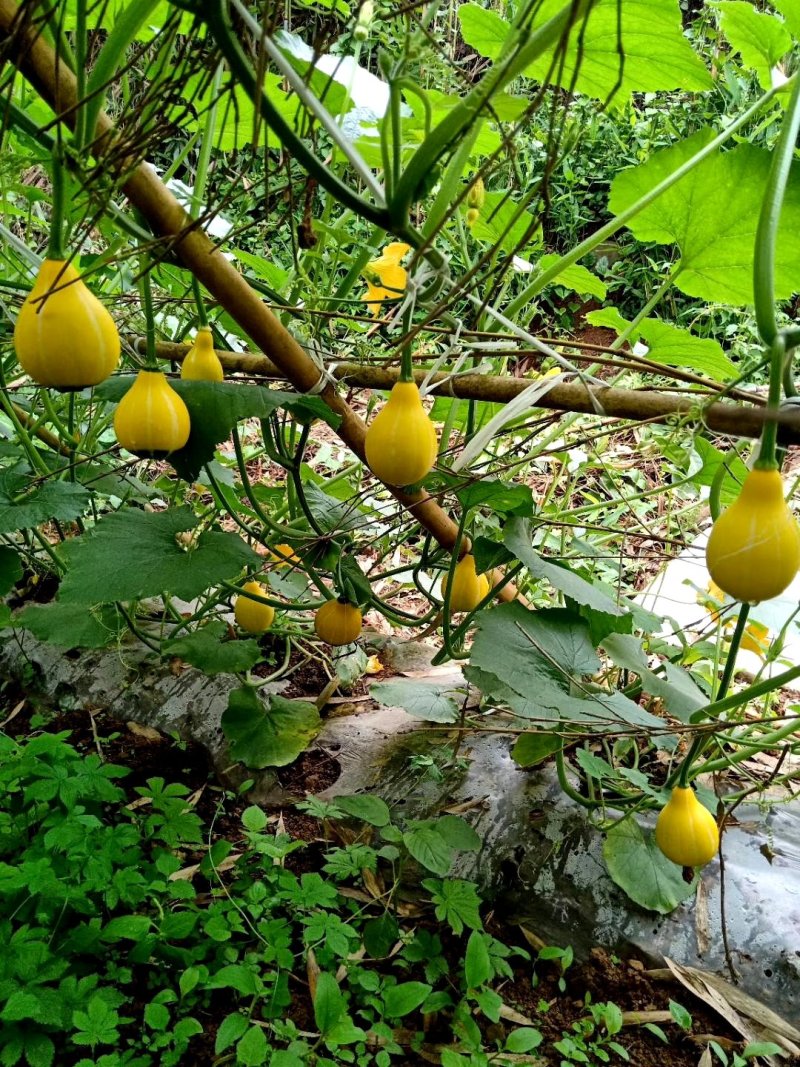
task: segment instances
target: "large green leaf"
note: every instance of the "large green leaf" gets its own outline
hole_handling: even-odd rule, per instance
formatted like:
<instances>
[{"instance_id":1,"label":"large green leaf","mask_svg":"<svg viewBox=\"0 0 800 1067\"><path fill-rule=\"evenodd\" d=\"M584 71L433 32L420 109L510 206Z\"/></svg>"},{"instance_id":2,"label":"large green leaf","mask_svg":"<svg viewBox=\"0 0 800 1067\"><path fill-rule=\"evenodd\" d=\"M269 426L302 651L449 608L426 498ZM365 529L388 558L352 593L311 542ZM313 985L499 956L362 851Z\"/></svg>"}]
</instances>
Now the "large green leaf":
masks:
<instances>
[{"instance_id":1,"label":"large green leaf","mask_svg":"<svg viewBox=\"0 0 800 1067\"><path fill-rule=\"evenodd\" d=\"M760 12L747 0L717 0L715 6L720 12L720 27L734 50L740 54L744 63L756 71L762 88L767 89L771 87L771 71L792 48L792 37L784 22L775 16Z\"/></svg>"},{"instance_id":2,"label":"large green leaf","mask_svg":"<svg viewBox=\"0 0 800 1067\"><path fill-rule=\"evenodd\" d=\"M666 858L657 847L653 833L644 834L634 818L630 817L617 824L607 833L603 848L604 857L610 874L615 883L636 903L649 910L664 914L671 912L694 891L696 879L689 884L683 882L681 869Z\"/></svg>"},{"instance_id":3,"label":"large green leaf","mask_svg":"<svg viewBox=\"0 0 800 1067\"><path fill-rule=\"evenodd\" d=\"M305 418L309 410L305 398L298 394L270 389L261 386L229 382L219 383L173 379L169 383L183 399L189 411L191 426L190 438L184 448L171 454L169 458L179 475L189 480L195 480L204 464L213 459L216 445L228 439L234 426L245 418L268 418L279 406L298 411L298 416ZM95 393L101 399L119 403L135 380L133 375L120 375L108 379L96 388ZM331 425L338 425L339 418L323 403L314 405L314 415L324 415Z\"/></svg>"},{"instance_id":4,"label":"large green leaf","mask_svg":"<svg viewBox=\"0 0 800 1067\"><path fill-rule=\"evenodd\" d=\"M82 516L87 509L91 493L81 485L60 481L46 482L29 489L31 474L27 467L20 465L0 472L0 534L9 533L37 526L49 520L72 521Z\"/></svg>"},{"instance_id":5,"label":"large green leaf","mask_svg":"<svg viewBox=\"0 0 800 1067\"><path fill-rule=\"evenodd\" d=\"M575 614L565 610L553 609L534 612L515 602L480 612L471 654L471 665L492 675L520 694L539 698L544 690L568 691L572 677L593 673L599 669L600 663L589 640L589 629L585 621Z\"/></svg>"},{"instance_id":6,"label":"large green leaf","mask_svg":"<svg viewBox=\"0 0 800 1067\"><path fill-rule=\"evenodd\" d=\"M714 153L628 222L629 229L640 241L679 245L681 265L674 283L689 296L736 305L753 303L753 258L754 240L771 159L770 152L743 143L728 151ZM715 134L705 129L686 140L654 154L645 164L621 172L612 182L609 206L614 215L626 209L705 146ZM800 166L792 169L783 208L776 255L775 288L777 299L787 298L800 288L800 244L795 237L800 227Z\"/></svg>"},{"instance_id":7,"label":"large green leaf","mask_svg":"<svg viewBox=\"0 0 800 1067\"><path fill-rule=\"evenodd\" d=\"M322 724L316 705L307 701L286 699L279 696L271 696L267 706L263 703L254 689L244 687L231 692L228 706L222 717L222 729L229 743L232 757L250 768L259 769L270 766L283 766L293 762L307 746L320 730Z\"/></svg>"},{"instance_id":8,"label":"large green leaf","mask_svg":"<svg viewBox=\"0 0 800 1067\"><path fill-rule=\"evenodd\" d=\"M370 688L370 696L380 704L387 707L400 707L407 711L412 717L434 722L452 723L458 720L459 705L452 695L453 690L452 685L444 686L422 680L401 678L376 684Z\"/></svg>"},{"instance_id":9,"label":"large green leaf","mask_svg":"<svg viewBox=\"0 0 800 1067\"><path fill-rule=\"evenodd\" d=\"M649 347L645 358L662 365L687 369L720 382L725 382L737 376L737 367L725 354L720 344L712 338L699 338L687 330L659 319L649 318L639 323L630 337L631 342L641 337ZM609 307L587 313L587 321L595 325L611 327L619 334L626 330L630 323L620 315L615 308Z\"/></svg>"},{"instance_id":10,"label":"large green leaf","mask_svg":"<svg viewBox=\"0 0 800 1067\"><path fill-rule=\"evenodd\" d=\"M200 628L181 637L166 642L162 649L166 655L179 657L209 675L244 672L253 667L261 657L257 641L249 639L239 640L224 640L228 629L222 621L215 620Z\"/></svg>"},{"instance_id":11,"label":"large green leaf","mask_svg":"<svg viewBox=\"0 0 800 1067\"><path fill-rule=\"evenodd\" d=\"M507 706L521 719L537 724L564 721L595 729L625 726L652 728L662 727L664 722L619 692L609 691L581 681L581 676L595 674L600 665L589 637L589 625L580 615L557 608L533 612L514 602L482 612L479 616L469 664L464 675L486 695Z\"/></svg>"},{"instance_id":12,"label":"large green leaf","mask_svg":"<svg viewBox=\"0 0 800 1067\"><path fill-rule=\"evenodd\" d=\"M61 586L60 597L63 602L90 605L115 601L127 601L168 593L189 600L213 586L236 577L245 567L257 565L261 560L236 534L207 529L188 547L182 544L179 535L195 529L198 521L190 507L181 507L157 513L128 509L111 514L100 520L92 531L67 543L62 549L70 566Z\"/></svg>"},{"instance_id":13,"label":"large green leaf","mask_svg":"<svg viewBox=\"0 0 800 1067\"><path fill-rule=\"evenodd\" d=\"M546 581L577 603L612 616L622 616L626 610L567 566L550 562L538 554L532 547L532 534L530 525L521 518L512 518L507 522L504 533L504 544L528 569L534 579Z\"/></svg>"},{"instance_id":14,"label":"large green leaf","mask_svg":"<svg viewBox=\"0 0 800 1067\"><path fill-rule=\"evenodd\" d=\"M797 3L797 0L771 0L772 6L783 15L787 26L794 37L800 40L800 7Z\"/></svg>"},{"instance_id":15,"label":"large green leaf","mask_svg":"<svg viewBox=\"0 0 800 1067\"><path fill-rule=\"evenodd\" d=\"M14 617L14 625L25 628L41 640L62 648L103 648L114 642L125 625L120 615L112 605L91 606L55 601L48 604L28 604Z\"/></svg>"},{"instance_id":16,"label":"large green leaf","mask_svg":"<svg viewBox=\"0 0 800 1067\"><path fill-rule=\"evenodd\" d=\"M605 101L613 94L615 101L624 101L631 93L681 89L701 91L713 88L711 77L683 34L678 0L598 0L585 20L578 20L572 30L562 59L549 51L527 69L526 74ZM500 17L473 4L463 4L459 10L463 38L483 55L496 60L509 32L509 25ZM545 0L536 7L535 27L540 26L564 8L564 0ZM619 41L625 56L619 54Z\"/></svg>"}]
</instances>

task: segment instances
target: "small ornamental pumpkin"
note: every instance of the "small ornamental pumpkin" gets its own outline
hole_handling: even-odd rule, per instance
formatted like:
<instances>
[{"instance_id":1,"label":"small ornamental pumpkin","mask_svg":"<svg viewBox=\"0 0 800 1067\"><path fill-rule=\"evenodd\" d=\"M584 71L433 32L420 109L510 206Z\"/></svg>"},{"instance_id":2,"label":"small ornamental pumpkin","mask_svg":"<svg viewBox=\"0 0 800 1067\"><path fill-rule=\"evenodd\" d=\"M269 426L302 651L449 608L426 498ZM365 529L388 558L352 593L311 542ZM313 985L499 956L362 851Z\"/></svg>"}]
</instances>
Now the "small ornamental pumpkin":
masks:
<instances>
[{"instance_id":1,"label":"small ornamental pumpkin","mask_svg":"<svg viewBox=\"0 0 800 1067\"><path fill-rule=\"evenodd\" d=\"M314 620L315 632L320 639L333 646L340 646L349 644L357 640L362 631L362 615L359 607L343 599L330 599L317 610Z\"/></svg>"}]
</instances>

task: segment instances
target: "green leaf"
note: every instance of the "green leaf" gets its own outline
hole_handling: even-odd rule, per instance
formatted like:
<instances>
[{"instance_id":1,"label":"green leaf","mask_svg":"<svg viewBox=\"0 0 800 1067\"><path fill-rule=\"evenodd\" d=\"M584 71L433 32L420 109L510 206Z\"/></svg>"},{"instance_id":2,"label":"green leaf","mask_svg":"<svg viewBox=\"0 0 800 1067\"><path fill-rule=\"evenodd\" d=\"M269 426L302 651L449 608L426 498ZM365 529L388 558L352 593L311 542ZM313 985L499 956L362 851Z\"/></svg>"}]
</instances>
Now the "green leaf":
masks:
<instances>
[{"instance_id":1,"label":"green leaf","mask_svg":"<svg viewBox=\"0 0 800 1067\"><path fill-rule=\"evenodd\" d=\"M483 843L481 838L465 819L455 815L447 814L436 819L433 825L437 831L452 848L461 851L478 851Z\"/></svg>"},{"instance_id":2,"label":"green leaf","mask_svg":"<svg viewBox=\"0 0 800 1067\"><path fill-rule=\"evenodd\" d=\"M316 990L314 996L314 1015L317 1026L323 1037L330 1033L337 1024L347 1015L346 1002L338 984L334 976L326 972L318 974Z\"/></svg>"},{"instance_id":3,"label":"green leaf","mask_svg":"<svg viewBox=\"0 0 800 1067\"><path fill-rule=\"evenodd\" d=\"M705 91L713 88L712 79L683 33L680 8L676 0L598 0L585 19L577 18L570 32L567 46L556 57L552 50L544 54L525 72L528 76L554 83L571 92L576 91L603 101L611 99L622 105L632 92L652 92L676 90ZM563 0L545 0L536 9L535 26L539 26L563 9ZM618 53L620 38L624 59Z\"/></svg>"},{"instance_id":4,"label":"green leaf","mask_svg":"<svg viewBox=\"0 0 800 1067\"><path fill-rule=\"evenodd\" d=\"M360 507L352 501L340 502L312 482L304 486L305 498L312 515L324 533L350 532L365 527L365 518Z\"/></svg>"},{"instance_id":5,"label":"green leaf","mask_svg":"<svg viewBox=\"0 0 800 1067\"><path fill-rule=\"evenodd\" d=\"M164 1004L157 1002L150 1002L145 1006L144 1013L144 1020L146 1025L151 1029L158 1031L165 1031L169 1024L170 1020L170 1014L168 1009Z\"/></svg>"},{"instance_id":6,"label":"green leaf","mask_svg":"<svg viewBox=\"0 0 800 1067\"><path fill-rule=\"evenodd\" d=\"M25 1034L25 1056L30 1067L50 1067L54 1062L55 1046L50 1037L43 1033L31 1032Z\"/></svg>"},{"instance_id":7,"label":"green leaf","mask_svg":"<svg viewBox=\"0 0 800 1067\"><path fill-rule=\"evenodd\" d=\"M739 305L753 304L753 257L755 232L771 161L771 152L742 143L729 151L714 153L628 222L630 230L640 241L679 245L681 265L673 283L686 294L708 301ZM645 164L621 172L612 182L609 206L614 215L626 209L705 146L715 134L710 130L702 130L688 139L654 154ZM786 299L800 288L800 245L795 238L800 226L800 165L792 168L781 217L775 268L775 299Z\"/></svg>"},{"instance_id":8,"label":"green leaf","mask_svg":"<svg viewBox=\"0 0 800 1067\"><path fill-rule=\"evenodd\" d=\"M435 683L412 679L398 679L387 682L377 683L370 687L370 696L378 703L386 707L401 707L412 717L434 722L447 723L457 722L459 715L459 705L452 695L452 685L443 686Z\"/></svg>"},{"instance_id":9,"label":"green leaf","mask_svg":"<svg viewBox=\"0 0 800 1067\"><path fill-rule=\"evenodd\" d=\"M505 1046L505 1050L513 1053L522 1054L527 1053L538 1047L543 1040L542 1035L539 1031L533 1028L521 1028L514 1031L508 1036Z\"/></svg>"},{"instance_id":10,"label":"green leaf","mask_svg":"<svg viewBox=\"0 0 800 1067\"><path fill-rule=\"evenodd\" d=\"M363 942L367 952L373 958L380 959L387 956L398 939L400 933L397 921L391 913L385 912L382 916L368 921L363 929Z\"/></svg>"},{"instance_id":11,"label":"green leaf","mask_svg":"<svg viewBox=\"0 0 800 1067\"><path fill-rule=\"evenodd\" d=\"M389 824L391 817L389 808L385 801L378 796L359 794L360 795L337 796L335 802L336 806L351 816L375 827L383 827Z\"/></svg>"},{"instance_id":12,"label":"green leaf","mask_svg":"<svg viewBox=\"0 0 800 1067\"><path fill-rule=\"evenodd\" d=\"M198 521L191 508L184 506L157 513L149 513L130 508L104 516L92 531L62 546L70 567L61 585L60 600L76 604L94 604L118 600L129 601L167 592L189 601L212 586L236 577L243 568L256 566L261 560L236 534L206 529L188 549L177 540L177 534L196 529Z\"/></svg>"},{"instance_id":13,"label":"green leaf","mask_svg":"<svg viewBox=\"0 0 800 1067\"><path fill-rule=\"evenodd\" d=\"M648 348L645 358L662 365L687 369L717 381L724 382L737 376L739 372L736 366L725 354L720 344L714 339L697 337L686 330L658 319L644 319L636 328L630 339L643 338ZM611 309L606 308L601 312L590 312L585 316L588 322L598 325L609 325L607 314ZM628 321L620 316L612 327L619 334L629 327Z\"/></svg>"},{"instance_id":14,"label":"green leaf","mask_svg":"<svg viewBox=\"0 0 800 1067\"><path fill-rule=\"evenodd\" d=\"M603 853L611 878L632 900L643 908L663 914L669 913L694 892L696 878L690 885L683 882L681 869L667 859L658 848L653 833L645 836L634 818L630 817L618 823L608 831L603 848Z\"/></svg>"},{"instance_id":15,"label":"green leaf","mask_svg":"<svg viewBox=\"0 0 800 1067\"><path fill-rule=\"evenodd\" d=\"M256 805L250 805L242 814L242 823L247 830L256 833L263 831L268 821L264 810Z\"/></svg>"},{"instance_id":16,"label":"green leaf","mask_svg":"<svg viewBox=\"0 0 800 1067\"><path fill-rule=\"evenodd\" d=\"M315 704L301 700L289 700L276 695L271 696L268 705L264 704L254 690L247 686L230 692L227 709L223 714L221 723L224 734L229 743L232 757L253 769L261 769L268 766L284 766L294 761L320 730L322 723Z\"/></svg>"},{"instance_id":17,"label":"green leaf","mask_svg":"<svg viewBox=\"0 0 800 1067\"><path fill-rule=\"evenodd\" d=\"M0 596L5 596L23 576L23 569L19 555L15 550L5 547L0 547Z\"/></svg>"},{"instance_id":18,"label":"green leaf","mask_svg":"<svg viewBox=\"0 0 800 1067\"><path fill-rule=\"evenodd\" d=\"M151 920L148 916L132 914L113 918L104 926L101 935L104 941L114 942L128 939L136 941L140 940L150 931L152 924Z\"/></svg>"},{"instance_id":19,"label":"green leaf","mask_svg":"<svg viewBox=\"0 0 800 1067\"><path fill-rule=\"evenodd\" d=\"M495 59L500 53L511 29L510 24L492 10L473 3L461 3L458 8L458 15L461 25L461 33L464 41L484 57Z\"/></svg>"},{"instance_id":20,"label":"green leaf","mask_svg":"<svg viewBox=\"0 0 800 1067\"><path fill-rule=\"evenodd\" d=\"M263 1067L267 1057L267 1042L264 1030L260 1026L252 1025L239 1041L236 1047L237 1063L241 1067Z\"/></svg>"},{"instance_id":21,"label":"green leaf","mask_svg":"<svg viewBox=\"0 0 800 1067\"><path fill-rule=\"evenodd\" d=\"M771 71L792 48L792 36L783 21L773 15L757 11L750 3L743 0L716 0L715 6L720 12L720 27L734 51L741 55L743 63L756 71L761 87L766 90L772 87Z\"/></svg>"},{"instance_id":22,"label":"green leaf","mask_svg":"<svg viewBox=\"0 0 800 1067\"><path fill-rule=\"evenodd\" d=\"M472 236L477 240L498 247L509 254L522 254L524 250L538 247L541 243L541 221L526 209L521 207L514 199L510 190L486 192L485 201L479 217L471 227Z\"/></svg>"},{"instance_id":23,"label":"green leaf","mask_svg":"<svg viewBox=\"0 0 800 1067\"><path fill-rule=\"evenodd\" d=\"M470 935L467 945L464 963L467 989L476 989L489 981L494 973L484 935L479 931L475 930Z\"/></svg>"},{"instance_id":24,"label":"green leaf","mask_svg":"<svg viewBox=\"0 0 800 1067\"><path fill-rule=\"evenodd\" d=\"M515 557L503 544L481 535L473 539L472 550L475 560L477 573L481 574L495 568L503 566Z\"/></svg>"},{"instance_id":25,"label":"green leaf","mask_svg":"<svg viewBox=\"0 0 800 1067\"><path fill-rule=\"evenodd\" d=\"M533 511L533 491L527 486L509 484L500 480L480 479L457 490L456 495L464 509L482 507L499 514L531 515Z\"/></svg>"},{"instance_id":26,"label":"green leaf","mask_svg":"<svg viewBox=\"0 0 800 1067\"><path fill-rule=\"evenodd\" d=\"M543 762L561 749L563 742L559 735L542 731L520 734L512 749L511 757L520 767L527 768Z\"/></svg>"},{"instance_id":27,"label":"green leaf","mask_svg":"<svg viewBox=\"0 0 800 1067\"><path fill-rule=\"evenodd\" d=\"M577 603L612 616L622 616L625 610L604 593L600 592L590 583L565 565L560 565L547 561L532 548L532 535L530 525L521 518L513 518L507 522L504 533L504 544L527 568L534 579L546 581Z\"/></svg>"},{"instance_id":28,"label":"green leaf","mask_svg":"<svg viewBox=\"0 0 800 1067\"><path fill-rule=\"evenodd\" d=\"M683 722L688 722L693 712L707 705L708 698L693 680L688 672L666 660L663 664L665 675L655 674L650 668L640 639L632 635L620 634L611 634L602 640L602 646L616 665L639 676L644 690L652 695L662 698L668 711Z\"/></svg>"},{"instance_id":29,"label":"green leaf","mask_svg":"<svg viewBox=\"0 0 800 1067\"><path fill-rule=\"evenodd\" d=\"M432 986L415 980L388 987L384 992L384 1011L386 1016L391 1019L403 1017L418 1008L432 991Z\"/></svg>"},{"instance_id":30,"label":"green leaf","mask_svg":"<svg viewBox=\"0 0 800 1067\"><path fill-rule=\"evenodd\" d=\"M411 856L427 869L443 877L449 872L454 856L454 850L431 823L425 823L403 833L403 842Z\"/></svg>"},{"instance_id":31,"label":"green leaf","mask_svg":"<svg viewBox=\"0 0 800 1067\"><path fill-rule=\"evenodd\" d=\"M795 38L800 40L800 9L795 0L771 0L772 6L783 15L787 26Z\"/></svg>"},{"instance_id":32,"label":"green leaf","mask_svg":"<svg viewBox=\"0 0 800 1067\"><path fill-rule=\"evenodd\" d=\"M224 1051L242 1037L247 1030L250 1022L247 1017L238 1012L227 1015L218 1028L215 1043L215 1051L217 1055Z\"/></svg>"},{"instance_id":33,"label":"green leaf","mask_svg":"<svg viewBox=\"0 0 800 1067\"><path fill-rule=\"evenodd\" d=\"M769 1041L749 1042L742 1051L743 1057L747 1059L753 1058L758 1056L765 1057L783 1055L785 1050L775 1043Z\"/></svg>"},{"instance_id":34,"label":"green leaf","mask_svg":"<svg viewBox=\"0 0 800 1067\"><path fill-rule=\"evenodd\" d=\"M595 673L601 665L589 640L588 624L576 614L560 609L550 609L534 612L515 602L483 611L479 616L471 654L470 664L493 675L517 693L541 695L543 689L567 690L572 676Z\"/></svg>"},{"instance_id":35,"label":"green leaf","mask_svg":"<svg viewBox=\"0 0 800 1067\"><path fill-rule=\"evenodd\" d=\"M446 922L457 936L461 934L465 926L470 929L482 929L482 924L479 911L480 902L475 883L456 878L450 878L443 881L428 879L423 880L422 885L430 894L435 907L435 916L441 922Z\"/></svg>"},{"instance_id":36,"label":"green leaf","mask_svg":"<svg viewBox=\"0 0 800 1067\"><path fill-rule=\"evenodd\" d=\"M692 1017L684 1006L670 999L669 1004L669 1010L672 1017L676 1024L686 1031L690 1031L692 1027Z\"/></svg>"},{"instance_id":37,"label":"green leaf","mask_svg":"<svg viewBox=\"0 0 800 1067\"><path fill-rule=\"evenodd\" d=\"M732 503L739 495L749 470L739 455L732 456L719 450L709 441L699 435L694 439L694 449L702 465L692 476L692 482L697 485L710 487L716 480L720 467L724 465L726 473L722 477L720 484L720 501L723 507Z\"/></svg>"},{"instance_id":38,"label":"green leaf","mask_svg":"<svg viewBox=\"0 0 800 1067\"><path fill-rule=\"evenodd\" d=\"M27 605L14 616L13 624L28 630L39 639L62 648L102 648L114 643L125 624L118 611L111 605L88 606L55 601L44 605L32 603Z\"/></svg>"},{"instance_id":39,"label":"green leaf","mask_svg":"<svg viewBox=\"0 0 800 1067\"><path fill-rule=\"evenodd\" d=\"M227 633L227 626L221 620L215 620L184 636L165 642L163 649L164 655L178 657L209 675L224 673L240 673L250 670L261 658L258 642L250 639L238 640L223 640Z\"/></svg>"},{"instance_id":40,"label":"green leaf","mask_svg":"<svg viewBox=\"0 0 800 1067\"><path fill-rule=\"evenodd\" d=\"M30 475L26 468L20 466L0 472L0 535L37 526L49 520L72 521L82 516L87 508L92 495L82 485L66 482L47 482L29 489Z\"/></svg>"},{"instance_id":41,"label":"green leaf","mask_svg":"<svg viewBox=\"0 0 800 1067\"><path fill-rule=\"evenodd\" d=\"M171 379L170 384L183 399L189 411L191 424L190 438L184 448L171 454L169 459L179 475L189 481L195 480L204 464L214 458L216 445L228 440L235 425L246 418L267 418L280 406L290 409L296 404L302 404L304 398L298 394L271 389L261 386L229 382L218 383ZM134 375L120 375L108 379L96 388L95 393L100 399L119 402L133 383ZM330 423L337 425L340 420L326 405Z\"/></svg>"},{"instance_id":42,"label":"green leaf","mask_svg":"<svg viewBox=\"0 0 800 1067\"><path fill-rule=\"evenodd\" d=\"M573 264L564 268L549 284L566 288L582 295L593 296L600 300L605 300L607 293L607 285L587 268L579 264ZM536 264L537 273L542 273L560 258L556 253L543 255L539 258Z\"/></svg>"}]
</instances>

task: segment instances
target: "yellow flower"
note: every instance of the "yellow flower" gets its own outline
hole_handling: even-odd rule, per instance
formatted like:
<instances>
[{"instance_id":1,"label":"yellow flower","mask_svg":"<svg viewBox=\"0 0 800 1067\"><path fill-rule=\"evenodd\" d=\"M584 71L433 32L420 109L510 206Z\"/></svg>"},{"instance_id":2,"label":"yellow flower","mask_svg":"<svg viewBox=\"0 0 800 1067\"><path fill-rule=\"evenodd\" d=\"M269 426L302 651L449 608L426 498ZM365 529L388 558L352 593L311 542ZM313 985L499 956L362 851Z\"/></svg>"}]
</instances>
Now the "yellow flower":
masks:
<instances>
[{"instance_id":1,"label":"yellow flower","mask_svg":"<svg viewBox=\"0 0 800 1067\"><path fill-rule=\"evenodd\" d=\"M402 242L392 242L386 246L379 258L367 264L366 271L368 275L377 276L380 286L374 280L366 279L367 291L361 299L367 302L370 312L374 316L379 316L383 307L382 301L398 299L405 290L407 282L407 271L400 265L400 261L410 250L410 245Z\"/></svg>"}]
</instances>

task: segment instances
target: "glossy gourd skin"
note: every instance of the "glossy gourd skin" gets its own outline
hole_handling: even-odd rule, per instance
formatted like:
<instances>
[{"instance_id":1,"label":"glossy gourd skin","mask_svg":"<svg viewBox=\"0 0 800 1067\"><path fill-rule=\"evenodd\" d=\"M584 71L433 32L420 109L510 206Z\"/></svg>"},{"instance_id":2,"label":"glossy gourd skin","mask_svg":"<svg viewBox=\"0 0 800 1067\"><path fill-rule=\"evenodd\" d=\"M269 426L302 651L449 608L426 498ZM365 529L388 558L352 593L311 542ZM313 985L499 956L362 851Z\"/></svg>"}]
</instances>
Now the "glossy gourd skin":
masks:
<instances>
[{"instance_id":1,"label":"glossy gourd skin","mask_svg":"<svg viewBox=\"0 0 800 1067\"><path fill-rule=\"evenodd\" d=\"M224 372L220 361L214 349L212 334L210 329L204 327L198 329L193 346L187 354L181 366L181 378L188 380L201 380L219 382L224 381Z\"/></svg>"},{"instance_id":2,"label":"glossy gourd skin","mask_svg":"<svg viewBox=\"0 0 800 1067\"><path fill-rule=\"evenodd\" d=\"M450 593L449 604L451 612L470 612L480 603L489 592L489 581L485 574L477 575L475 561L473 554L466 554L460 559L455 568ZM445 579L445 591L447 587L447 579Z\"/></svg>"},{"instance_id":3,"label":"glossy gourd skin","mask_svg":"<svg viewBox=\"0 0 800 1067\"><path fill-rule=\"evenodd\" d=\"M418 482L431 470L437 456L438 442L435 428L423 407L416 383L399 381L393 386L388 401L369 426L365 440L366 457L370 468L377 477L387 485L404 486Z\"/></svg>"},{"instance_id":4,"label":"glossy gourd skin","mask_svg":"<svg viewBox=\"0 0 800 1067\"><path fill-rule=\"evenodd\" d=\"M316 612L314 622L315 632L320 639L333 646L347 645L357 640L362 631L362 617L360 609L354 604L341 600L333 599L327 601Z\"/></svg>"},{"instance_id":5,"label":"glossy gourd skin","mask_svg":"<svg viewBox=\"0 0 800 1067\"><path fill-rule=\"evenodd\" d=\"M33 288L23 304L14 329L14 345L21 367L32 379L41 385L63 390L77 390L98 384L110 375L118 365L120 353L120 341L115 323L108 311L82 281L74 265L63 260L45 259L42 263Z\"/></svg>"},{"instance_id":6,"label":"glossy gourd skin","mask_svg":"<svg viewBox=\"0 0 800 1067\"><path fill-rule=\"evenodd\" d=\"M274 607L260 603L241 595L236 598L234 605L234 616L237 624L244 630L253 634L259 634L268 631L272 625L275 615ZM264 586L260 583L253 580L245 583L241 588L246 592L265 597L267 593Z\"/></svg>"},{"instance_id":7,"label":"glossy gourd skin","mask_svg":"<svg viewBox=\"0 0 800 1067\"><path fill-rule=\"evenodd\" d=\"M655 836L658 847L667 858L680 866L691 867L703 866L712 860L719 848L719 832L713 815L700 803L691 787L677 787L673 789L669 800L659 815L656 826Z\"/></svg>"},{"instance_id":8,"label":"glossy gourd skin","mask_svg":"<svg viewBox=\"0 0 800 1067\"><path fill-rule=\"evenodd\" d=\"M114 419L114 427L117 438L121 446L135 455L153 457L165 456L182 448L188 441L190 430L190 419L188 410L182 399L169 384L164 374L159 371L141 370L130 388L118 405Z\"/></svg>"},{"instance_id":9,"label":"glossy gourd skin","mask_svg":"<svg viewBox=\"0 0 800 1067\"><path fill-rule=\"evenodd\" d=\"M800 568L800 529L785 500L782 480L779 471L754 469L748 473L738 499L719 516L712 529L706 549L706 561L712 579L724 592L741 601L755 603L778 596L789 586Z\"/></svg>"}]
</instances>

